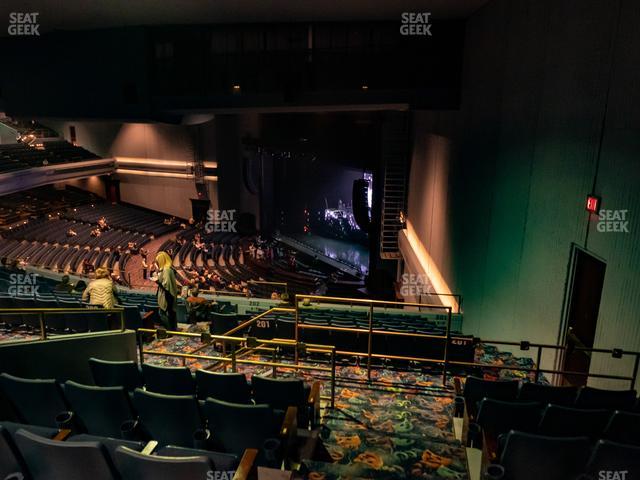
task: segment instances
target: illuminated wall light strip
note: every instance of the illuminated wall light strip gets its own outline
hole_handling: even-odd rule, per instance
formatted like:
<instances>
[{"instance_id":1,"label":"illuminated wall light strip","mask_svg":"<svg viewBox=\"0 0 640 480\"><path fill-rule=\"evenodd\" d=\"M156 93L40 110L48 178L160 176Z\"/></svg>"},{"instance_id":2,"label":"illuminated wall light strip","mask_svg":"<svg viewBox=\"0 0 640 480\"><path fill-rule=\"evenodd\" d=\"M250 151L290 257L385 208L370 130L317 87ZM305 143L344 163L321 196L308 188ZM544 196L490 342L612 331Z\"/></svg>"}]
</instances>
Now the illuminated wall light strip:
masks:
<instances>
[{"instance_id":1,"label":"illuminated wall light strip","mask_svg":"<svg viewBox=\"0 0 640 480\"><path fill-rule=\"evenodd\" d=\"M218 168L218 166L217 162L203 162L204 166L204 168Z\"/></svg>"},{"instance_id":2,"label":"illuminated wall light strip","mask_svg":"<svg viewBox=\"0 0 640 480\"><path fill-rule=\"evenodd\" d=\"M161 172L152 172L143 170L125 169L118 168L115 172L119 174L144 176L153 177L166 177L171 178L190 179L195 177L191 174L175 173Z\"/></svg>"},{"instance_id":3,"label":"illuminated wall light strip","mask_svg":"<svg viewBox=\"0 0 640 480\"><path fill-rule=\"evenodd\" d=\"M448 296L452 293L447 283L432 257L430 255L418 237L410 221L406 220L406 237L415 256L424 272L428 277L437 293L446 294L450 294L448 295L437 295L443 305L451 307L454 312L458 312L458 304L454 297Z\"/></svg>"},{"instance_id":4,"label":"illuminated wall light strip","mask_svg":"<svg viewBox=\"0 0 640 480\"><path fill-rule=\"evenodd\" d=\"M132 164L143 165L166 166L174 166L187 168L193 166L193 162L181 161L170 160L156 159L136 158L130 157L114 157L118 164Z\"/></svg>"},{"instance_id":5,"label":"illuminated wall light strip","mask_svg":"<svg viewBox=\"0 0 640 480\"><path fill-rule=\"evenodd\" d=\"M216 176L203 176L204 180L209 181L216 182L218 181L218 177Z\"/></svg>"}]
</instances>

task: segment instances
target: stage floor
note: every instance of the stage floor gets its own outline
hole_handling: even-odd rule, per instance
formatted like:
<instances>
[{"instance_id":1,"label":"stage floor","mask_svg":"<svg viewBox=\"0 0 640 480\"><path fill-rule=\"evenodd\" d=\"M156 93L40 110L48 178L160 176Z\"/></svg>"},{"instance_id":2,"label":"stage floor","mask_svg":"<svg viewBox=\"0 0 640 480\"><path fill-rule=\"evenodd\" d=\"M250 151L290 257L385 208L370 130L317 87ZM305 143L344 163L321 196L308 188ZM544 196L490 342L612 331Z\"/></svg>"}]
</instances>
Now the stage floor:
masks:
<instances>
[{"instance_id":1,"label":"stage floor","mask_svg":"<svg viewBox=\"0 0 640 480\"><path fill-rule=\"evenodd\" d=\"M369 263L369 251L365 246L357 243L341 240L329 238L317 235L295 234L287 234L286 236L294 239L306 245L323 256L346 263L353 268L364 274L368 273Z\"/></svg>"}]
</instances>

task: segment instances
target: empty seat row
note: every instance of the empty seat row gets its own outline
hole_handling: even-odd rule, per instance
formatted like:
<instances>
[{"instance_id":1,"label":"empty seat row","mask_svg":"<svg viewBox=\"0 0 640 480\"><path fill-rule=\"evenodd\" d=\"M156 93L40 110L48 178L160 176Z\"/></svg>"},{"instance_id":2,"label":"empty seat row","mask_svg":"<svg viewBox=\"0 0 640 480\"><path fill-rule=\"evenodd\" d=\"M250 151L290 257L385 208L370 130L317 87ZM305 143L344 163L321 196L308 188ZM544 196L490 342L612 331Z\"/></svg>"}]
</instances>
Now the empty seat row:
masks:
<instances>
[{"instance_id":1,"label":"empty seat row","mask_svg":"<svg viewBox=\"0 0 640 480\"><path fill-rule=\"evenodd\" d=\"M18 419L22 424L63 429L76 433L131 441L154 440L162 446L175 445L182 447L221 451L240 455L246 448L254 448L260 452L260 462L269 463L282 453L280 437L282 432L290 431L297 412L297 407L286 407L286 413L268 404L239 404L220 401L211 398L199 402L195 396L184 395L178 396L148 392L138 388L130 395L121 387L100 387L83 385L69 381L60 387L51 380L26 380L2 374L0 380L3 392L17 413Z\"/></svg>"},{"instance_id":2,"label":"empty seat row","mask_svg":"<svg viewBox=\"0 0 640 480\"><path fill-rule=\"evenodd\" d=\"M601 409L580 409L550 404L542 409L537 402L509 402L485 398L481 400L476 422L470 425L470 432L483 435L484 441L489 441L488 450L499 451L499 437L511 430L515 430L555 437L587 437L592 441L603 439L640 446L640 414L634 413Z\"/></svg>"},{"instance_id":3,"label":"empty seat row","mask_svg":"<svg viewBox=\"0 0 640 480\"><path fill-rule=\"evenodd\" d=\"M551 403L557 405L568 406L577 408L634 411L638 409L638 401L635 390L607 390L590 387L560 386L545 385L515 380L505 381L492 381L470 376L466 379L462 393L469 417L473 420L477 414L479 403L483 398L487 398L506 401L513 401L536 402L543 405Z\"/></svg>"},{"instance_id":4,"label":"empty seat row","mask_svg":"<svg viewBox=\"0 0 640 480\"><path fill-rule=\"evenodd\" d=\"M179 480L189 478L209 478L212 472L219 471L226 472L229 478L246 478L241 471L236 472L239 463L238 456L166 445L156 451L153 443L147 444L86 435L71 436L63 439L65 432L12 424L0 423L0 478L47 480L87 480L148 480L162 478Z\"/></svg>"},{"instance_id":5,"label":"empty seat row","mask_svg":"<svg viewBox=\"0 0 640 480\"><path fill-rule=\"evenodd\" d=\"M571 480L575 479L588 480L635 478L640 470L640 447L619 444L607 441L600 441L592 448L588 438L584 437L575 437L557 438L514 431L510 431L506 437L504 448L498 462L487 467L483 478L490 480Z\"/></svg>"},{"instance_id":6,"label":"empty seat row","mask_svg":"<svg viewBox=\"0 0 640 480\"><path fill-rule=\"evenodd\" d=\"M141 371L135 362L113 362L91 358L90 363L91 371L96 385L105 387L120 386L129 391L144 386L147 391L170 395L196 395L201 401L209 397L228 402L242 404L268 404L277 409L284 411L289 406L296 406L298 410L298 421L302 426L315 421L317 414L314 410L319 387L319 382L310 387L301 380L288 378L280 379L253 376L250 387L243 373L222 373L199 370L193 375L188 367L166 367L143 364Z\"/></svg>"}]
</instances>

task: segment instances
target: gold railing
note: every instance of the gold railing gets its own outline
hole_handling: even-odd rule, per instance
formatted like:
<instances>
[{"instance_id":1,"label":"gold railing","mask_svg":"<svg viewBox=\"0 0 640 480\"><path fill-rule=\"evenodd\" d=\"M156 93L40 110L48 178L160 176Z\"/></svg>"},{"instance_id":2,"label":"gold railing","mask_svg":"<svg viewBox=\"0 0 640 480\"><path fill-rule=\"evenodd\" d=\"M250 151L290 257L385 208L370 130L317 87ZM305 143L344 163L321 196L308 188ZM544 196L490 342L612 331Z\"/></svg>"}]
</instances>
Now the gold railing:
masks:
<instances>
[{"instance_id":1,"label":"gold railing","mask_svg":"<svg viewBox=\"0 0 640 480\"><path fill-rule=\"evenodd\" d=\"M276 376L277 368L285 368L289 369L326 372L330 373L330 397L321 397L330 401L330 409L335 407L336 361L336 350L335 346L316 344L306 344L290 340L280 339L276 340L260 339L253 337L236 337L225 335L213 335L205 332L201 334L187 332L169 331L162 329L150 329L142 328L138 330L138 343L141 363L144 363L144 355L153 355L185 359L197 359L230 364L232 372L237 372L237 365L242 364L272 367L273 376ZM165 338L169 336L179 336L193 338L198 338L204 343L211 345L213 341L219 341L231 344L231 352L229 356L222 356L200 355L193 353L160 352L144 349L143 334L152 334L159 338ZM287 363L272 361L253 360L237 358L237 348L242 345L250 349L262 349L261 345L270 345L276 347L294 348L296 359L300 351L315 353L326 353L331 355L330 367L300 365L297 360L296 363Z\"/></svg>"},{"instance_id":2,"label":"gold railing","mask_svg":"<svg viewBox=\"0 0 640 480\"><path fill-rule=\"evenodd\" d=\"M236 291L220 290L214 290L208 289L206 290L200 290L200 294L201 293L207 294L215 296L238 296L247 297L246 293ZM246 284L261 285L269 285L281 287L284 287L284 292L288 294L288 283L284 282L278 282L255 280L249 280ZM269 297L255 297L260 298L269 299Z\"/></svg>"},{"instance_id":3,"label":"gold railing","mask_svg":"<svg viewBox=\"0 0 640 480\"><path fill-rule=\"evenodd\" d=\"M246 283L260 285L270 285L284 287L284 291L288 294L288 283L286 282L262 281L264 280L250 280Z\"/></svg>"},{"instance_id":4,"label":"gold railing","mask_svg":"<svg viewBox=\"0 0 640 480\"><path fill-rule=\"evenodd\" d=\"M295 313L295 342L299 341L300 329L337 331L367 334L367 352L339 351L335 352L340 355L365 356L367 360L367 378L371 381L372 358L382 358L430 363L443 364L442 377L443 385L447 384L447 369L449 365L448 351L451 335L452 307L441 305L391 301L348 298L312 295L302 295L296 294L294 303ZM410 307L427 308L446 311L447 316L446 331L445 335L437 335L394 332L383 330L377 330L373 328L374 306L387 306L394 305L404 307ZM300 300L316 300L320 302L335 303L346 303L350 305L361 305L368 306L368 329L358 328L312 325L300 322ZM373 335L383 335L407 337L414 338L418 337L425 338L445 340L443 358L436 359L382 354L373 353ZM296 361L299 359L296 354Z\"/></svg>"},{"instance_id":5,"label":"gold railing","mask_svg":"<svg viewBox=\"0 0 640 480\"><path fill-rule=\"evenodd\" d=\"M227 331L222 334L224 336L229 336L253 325L256 321L265 316L273 312L277 312L277 311L293 313L295 311L292 309L278 307L274 307L253 317L239 325ZM211 341L202 345L193 351L192 353L195 353L204 349L212 345L216 341L213 338ZM226 349L222 351L226 354Z\"/></svg>"},{"instance_id":6,"label":"gold railing","mask_svg":"<svg viewBox=\"0 0 640 480\"><path fill-rule=\"evenodd\" d=\"M37 314L40 333L40 340L47 340L47 332L46 317L49 315L72 314L94 315L95 314L118 314L120 320L118 329L111 329L107 331L118 330L124 332L125 330L124 309L120 308L105 309L99 308L0 308L0 315L14 315Z\"/></svg>"},{"instance_id":7,"label":"gold railing","mask_svg":"<svg viewBox=\"0 0 640 480\"><path fill-rule=\"evenodd\" d=\"M628 351L617 348L608 349L602 348L572 347L565 345L534 343L527 341L515 342L511 341L485 340L476 337L473 344L486 344L510 346L518 346L522 352L533 348L537 349L536 361L533 368L517 366L484 364L476 362L450 361L449 364L464 367L476 367L500 370L521 371L534 375L534 381L538 382L540 375L546 373L563 377L571 376L626 381L630 381L630 389L634 389L640 368L640 352L634 351ZM555 369L544 369L540 367L544 348L564 354L574 352L608 354L615 359L620 359L624 357L634 357L632 374L629 376L572 371Z\"/></svg>"}]
</instances>

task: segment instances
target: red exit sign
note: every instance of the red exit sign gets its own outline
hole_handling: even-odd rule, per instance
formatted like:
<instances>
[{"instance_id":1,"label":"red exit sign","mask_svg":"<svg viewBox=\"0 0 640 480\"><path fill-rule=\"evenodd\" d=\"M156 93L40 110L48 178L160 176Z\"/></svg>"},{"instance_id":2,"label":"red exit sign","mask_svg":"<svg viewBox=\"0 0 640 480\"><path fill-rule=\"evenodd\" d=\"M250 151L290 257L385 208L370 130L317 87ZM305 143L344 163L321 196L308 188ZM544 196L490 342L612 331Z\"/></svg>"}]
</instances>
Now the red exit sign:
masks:
<instances>
[{"instance_id":1,"label":"red exit sign","mask_svg":"<svg viewBox=\"0 0 640 480\"><path fill-rule=\"evenodd\" d=\"M596 196L592 195L587 196L586 205L586 210L590 212L591 213L598 213L600 204L600 198Z\"/></svg>"}]
</instances>

